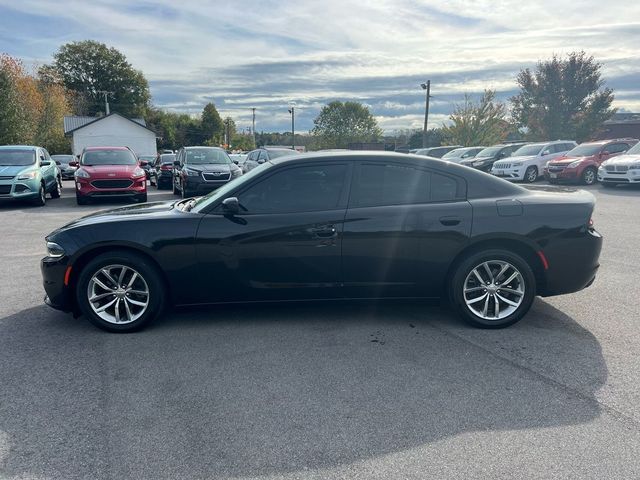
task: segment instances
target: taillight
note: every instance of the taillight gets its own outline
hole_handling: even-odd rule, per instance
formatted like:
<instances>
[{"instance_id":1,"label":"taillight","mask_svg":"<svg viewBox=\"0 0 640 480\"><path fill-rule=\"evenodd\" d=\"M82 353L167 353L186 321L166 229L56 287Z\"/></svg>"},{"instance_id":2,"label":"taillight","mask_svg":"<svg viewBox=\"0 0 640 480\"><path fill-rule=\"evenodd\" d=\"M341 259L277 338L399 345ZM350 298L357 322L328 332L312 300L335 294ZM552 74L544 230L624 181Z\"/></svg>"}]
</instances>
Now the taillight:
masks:
<instances>
[{"instance_id":1,"label":"taillight","mask_svg":"<svg viewBox=\"0 0 640 480\"><path fill-rule=\"evenodd\" d=\"M172 170L172 169L171 165L162 165L161 168L161 170L166 171Z\"/></svg>"}]
</instances>

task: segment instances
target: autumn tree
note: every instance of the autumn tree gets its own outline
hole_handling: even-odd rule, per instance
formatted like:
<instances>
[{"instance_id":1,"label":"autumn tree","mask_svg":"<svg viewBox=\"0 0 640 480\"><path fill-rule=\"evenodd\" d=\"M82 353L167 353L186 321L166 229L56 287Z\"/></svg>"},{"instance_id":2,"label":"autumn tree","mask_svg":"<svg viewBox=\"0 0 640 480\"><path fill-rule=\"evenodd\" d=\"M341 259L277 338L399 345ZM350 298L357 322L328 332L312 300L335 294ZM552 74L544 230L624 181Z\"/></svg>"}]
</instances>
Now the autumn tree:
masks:
<instances>
[{"instance_id":1,"label":"autumn tree","mask_svg":"<svg viewBox=\"0 0 640 480\"><path fill-rule=\"evenodd\" d=\"M60 79L67 89L76 92L84 101L78 102L78 106L84 106L86 111L77 113L92 115L105 112L103 91L110 92L109 100L112 105L113 110L129 117L144 116L149 105L150 97L148 82L141 71L134 69L121 52L100 42L86 40L62 45L54 55L54 61L51 65L41 68L41 75Z\"/></svg>"},{"instance_id":2,"label":"autumn tree","mask_svg":"<svg viewBox=\"0 0 640 480\"><path fill-rule=\"evenodd\" d=\"M526 69L521 71L516 79L521 93L511 98L512 116L518 126L526 130L528 139L535 140L560 139L574 139L580 142L588 139L601 124L616 112L611 106L614 99L613 91L605 87L601 74L602 65L582 51L571 53L565 59L554 55L551 60L539 62L535 70Z\"/></svg>"},{"instance_id":3,"label":"autumn tree","mask_svg":"<svg viewBox=\"0 0 640 480\"><path fill-rule=\"evenodd\" d=\"M322 108L320 113L314 120L314 128L310 131L315 138L318 148L347 148L349 143L360 142L374 142L379 140L383 133L374 117L366 106L358 102L349 101L345 102L333 101Z\"/></svg>"},{"instance_id":4,"label":"autumn tree","mask_svg":"<svg viewBox=\"0 0 640 480\"><path fill-rule=\"evenodd\" d=\"M221 117L213 103L208 103L204 108L201 117L201 126L204 137L204 142L210 145L219 145L223 142L225 125Z\"/></svg>"},{"instance_id":5,"label":"autumn tree","mask_svg":"<svg viewBox=\"0 0 640 480\"><path fill-rule=\"evenodd\" d=\"M451 124L443 127L442 132L446 142L453 145L459 145L470 146L495 144L501 142L508 135L509 126L506 120L506 105L496 100L495 91L486 89L478 101L474 101L470 95L465 94L464 102L455 106L454 110L450 117Z\"/></svg>"}]
</instances>

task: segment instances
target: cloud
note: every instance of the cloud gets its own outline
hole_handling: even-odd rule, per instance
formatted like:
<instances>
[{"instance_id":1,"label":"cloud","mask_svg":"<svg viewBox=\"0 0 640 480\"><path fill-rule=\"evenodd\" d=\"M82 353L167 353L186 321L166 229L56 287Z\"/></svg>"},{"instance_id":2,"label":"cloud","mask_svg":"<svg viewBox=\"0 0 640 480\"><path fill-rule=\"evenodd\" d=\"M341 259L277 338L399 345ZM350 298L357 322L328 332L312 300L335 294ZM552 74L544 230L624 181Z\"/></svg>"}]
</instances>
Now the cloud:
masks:
<instances>
[{"instance_id":1,"label":"cloud","mask_svg":"<svg viewBox=\"0 0 640 480\"><path fill-rule=\"evenodd\" d=\"M258 129L287 131L290 127L286 106L294 100L298 108L296 130L308 130L322 105L332 100L359 100L368 105L386 131L421 126L425 96L418 84L429 78L433 84L432 125L441 124L466 92L478 95L486 88L494 88L503 100L515 93L514 77L521 68L534 66L537 60L583 48L603 63L606 83L616 91L618 107L640 110L638 95L640 25L633 2L610 0L605 10L596 0L581 2L541 0L535 2L480 0L378 0L366 3L343 0L284 2L273 0L239 0L235 2L200 0L164 0L131 2L127 0L59 0L0 0L0 50L22 57L29 62L47 62L60 43L91 38L116 46L149 79L154 102L163 108L190 113L199 112L207 101L214 101L224 115L232 115L241 127L249 124L252 106L257 108Z\"/></svg>"}]
</instances>

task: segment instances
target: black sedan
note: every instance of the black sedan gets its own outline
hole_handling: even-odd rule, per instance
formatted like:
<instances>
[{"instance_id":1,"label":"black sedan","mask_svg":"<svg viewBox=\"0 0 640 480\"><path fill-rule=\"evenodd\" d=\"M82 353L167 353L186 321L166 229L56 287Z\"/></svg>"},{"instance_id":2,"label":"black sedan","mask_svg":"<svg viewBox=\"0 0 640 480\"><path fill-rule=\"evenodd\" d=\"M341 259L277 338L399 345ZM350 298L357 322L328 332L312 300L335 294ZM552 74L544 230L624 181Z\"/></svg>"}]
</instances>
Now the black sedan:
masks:
<instances>
[{"instance_id":1,"label":"black sedan","mask_svg":"<svg viewBox=\"0 0 640 480\"><path fill-rule=\"evenodd\" d=\"M590 285L595 278L602 241L591 220L595 197L581 190L518 186L476 170L421 156L368 152L338 153L282 157L268 162L201 198L123 207L86 216L55 231L46 238L48 254L41 262L47 304L55 308L84 315L94 324L109 331L124 332L139 329L158 316L166 306L255 301L448 297L461 316L473 325L492 329L513 324L527 313L536 295L547 296L576 292Z\"/></svg>"}]
</instances>

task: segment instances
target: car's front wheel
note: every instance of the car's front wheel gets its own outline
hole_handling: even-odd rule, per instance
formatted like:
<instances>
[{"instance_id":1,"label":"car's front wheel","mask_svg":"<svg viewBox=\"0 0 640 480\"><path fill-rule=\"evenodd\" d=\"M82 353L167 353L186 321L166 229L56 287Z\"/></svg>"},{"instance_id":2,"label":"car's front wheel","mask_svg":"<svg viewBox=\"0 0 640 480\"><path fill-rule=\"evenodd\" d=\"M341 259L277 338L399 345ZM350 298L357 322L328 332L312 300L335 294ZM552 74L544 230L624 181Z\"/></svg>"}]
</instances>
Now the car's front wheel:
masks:
<instances>
[{"instance_id":1,"label":"car's front wheel","mask_svg":"<svg viewBox=\"0 0 640 480\"><path fill-rule=\"evenodd\" d=\"M43 183L41 183L39 188L37 197L33 200L33 203L37 206L44 206L46 203L46 192L45 187Z\"/></svg>"},{"instance_id":2,"label":"car's front wheel","mask_svg":"<svg viewBox=\"0 0 640 480\"><path fill-rule=\"evenodd\" d=\"M505 250L495 249L469 255L458 264L451 278L450 287L450 294L453 305L467 322L474 326L482 328L502 328L513 324L520 320L529 310L536 294L536 286L535 277L531 267L523 258L516 254Z\"/></svg>"},{"instance_id":3,"label":"car's front wheel","mask_svg":"<svg viewBox=\"0 0 640 480\"><path fill-rule=\"evenodd\" d=\"M524 180L528 183L534 183L538 178L538 170L536 166L531 166L526 169L524 176Z\"/></svg>"},{"instance_id":4,"label":"car's front wheel","mask_svg":"<svg viewBox=\"0 0 640 480\"><path fill-rule=\"evenodd\" d=\"M597 173L596 169L592 167L587 167L582 174L582 183L586 185L592 185L596 183L597 179Z\"/></svg>"},{"instance_id":5,"label":"car's front wheel","mask_svg":"<svg viewBox=\"0 0 640 480\"><path fill-rule=\"evenodd\" d=\"M163 307L163 282L157 268L147 259L135 253L124 251L115 251L102 254L90 261L81 272L76 287L77 302L82 312L91 323L104 330L121 333L137 331L161 314Z\"/></svg>"}]
</instances>

